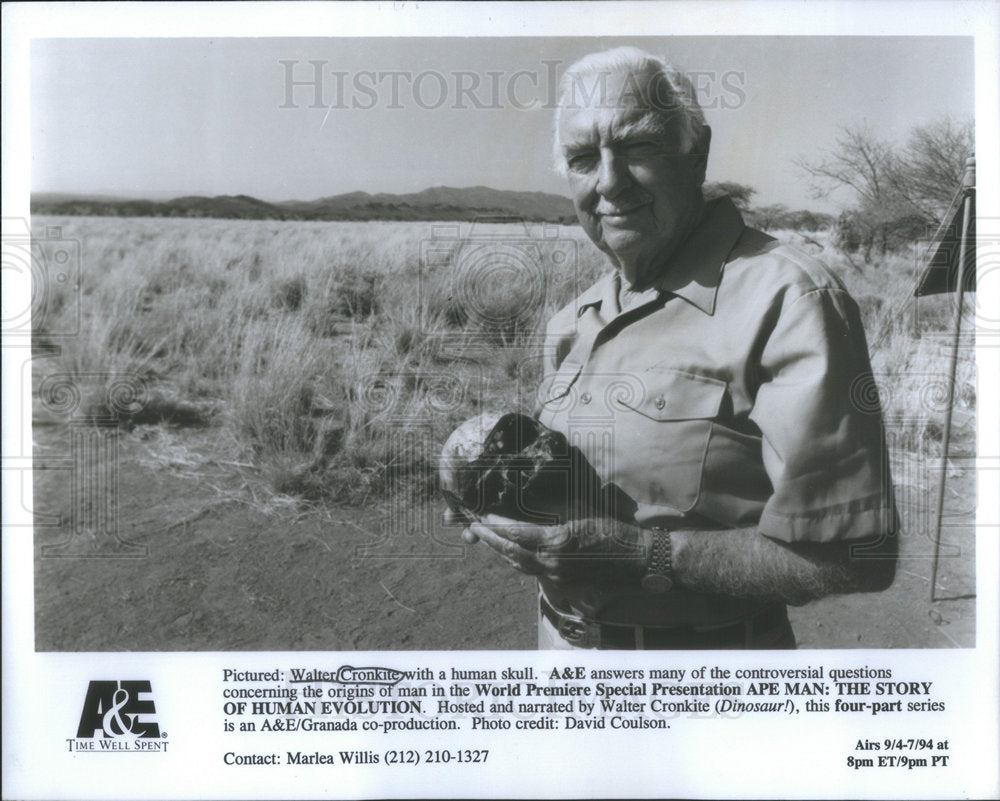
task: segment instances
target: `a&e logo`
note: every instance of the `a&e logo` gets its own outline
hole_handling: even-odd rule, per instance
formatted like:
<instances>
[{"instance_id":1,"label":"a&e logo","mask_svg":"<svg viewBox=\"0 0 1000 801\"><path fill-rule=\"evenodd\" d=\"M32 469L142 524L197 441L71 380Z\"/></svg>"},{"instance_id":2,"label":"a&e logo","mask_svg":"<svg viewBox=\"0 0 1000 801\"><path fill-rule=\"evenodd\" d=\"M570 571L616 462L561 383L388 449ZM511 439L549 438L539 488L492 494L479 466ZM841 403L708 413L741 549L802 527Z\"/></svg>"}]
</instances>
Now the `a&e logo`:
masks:
<instances>
[{"instance_id":1,"label":"a&e logo","mask_svg":"<svg viewBox=\"0 0 1000 801\"><path fill-rule=\"evenodd\" d=\"M166 733L161 734L159 724L155 719L156 711L149 680L119 681L91 681L86 694L75 740L67 740L70 751L92 751L105 750L128 751L166 751Z\"/></svg>"}]
</instances>

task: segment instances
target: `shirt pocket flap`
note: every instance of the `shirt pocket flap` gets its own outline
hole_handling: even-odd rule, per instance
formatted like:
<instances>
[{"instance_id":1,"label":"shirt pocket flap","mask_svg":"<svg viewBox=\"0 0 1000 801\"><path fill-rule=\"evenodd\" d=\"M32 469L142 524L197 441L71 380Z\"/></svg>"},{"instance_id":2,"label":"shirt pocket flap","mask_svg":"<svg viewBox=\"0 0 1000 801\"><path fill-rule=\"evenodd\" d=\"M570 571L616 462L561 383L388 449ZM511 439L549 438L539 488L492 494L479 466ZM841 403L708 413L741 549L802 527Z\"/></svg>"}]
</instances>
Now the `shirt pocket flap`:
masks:
<instances>
[{"instance_id":1,"label":"shirt pocket flap","mask_svg":"<svg viewBox=\"0 0 1000 801\"><path fill-rule=\"evenodd\" d=\"M541 382L538 393L538 403L543 406L555 403L565 398L570 392L582 372L583 366L575 363L564 362L556 373L549 376Z\"/></svg>"},{"instance_id":2,"label":"shirt pocket flap","mask_svg":"<svg viewBox=\"0 0 1000 801\"><path fill-rule=\"evenodd\" d=\"M657 421L676 421L714 418L718 415L727 386L726 381L668 368L652 368L642 373L644 391L636 397L616 397L615 401L624 407Z\"/></svg>"}]
</instances>

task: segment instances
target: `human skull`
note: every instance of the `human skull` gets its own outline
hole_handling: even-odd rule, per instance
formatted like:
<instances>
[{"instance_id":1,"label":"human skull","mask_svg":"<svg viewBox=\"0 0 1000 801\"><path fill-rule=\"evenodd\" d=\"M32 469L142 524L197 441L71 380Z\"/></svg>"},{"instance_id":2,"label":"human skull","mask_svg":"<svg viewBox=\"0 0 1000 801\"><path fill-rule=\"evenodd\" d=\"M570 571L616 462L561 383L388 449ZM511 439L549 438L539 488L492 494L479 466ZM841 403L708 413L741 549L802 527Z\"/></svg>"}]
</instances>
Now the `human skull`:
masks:
<instances>
[{"instance_id":1,"label":"human skull","mask_svg":"<svg viewBox=\"0 0 1000 801\"><path fill-rule=\"evenodd\" d=\"M580 450L570 444L562 433L549 429L533 418L515 413L501 415L484 413L462 423L448 439L443 449L440 470L441 488L452 509L473 517L488 513L537 524L557 524L584 517L605 516L631 521L636 504L613 484L606 485Z\"/></svg>"}]
</instances>

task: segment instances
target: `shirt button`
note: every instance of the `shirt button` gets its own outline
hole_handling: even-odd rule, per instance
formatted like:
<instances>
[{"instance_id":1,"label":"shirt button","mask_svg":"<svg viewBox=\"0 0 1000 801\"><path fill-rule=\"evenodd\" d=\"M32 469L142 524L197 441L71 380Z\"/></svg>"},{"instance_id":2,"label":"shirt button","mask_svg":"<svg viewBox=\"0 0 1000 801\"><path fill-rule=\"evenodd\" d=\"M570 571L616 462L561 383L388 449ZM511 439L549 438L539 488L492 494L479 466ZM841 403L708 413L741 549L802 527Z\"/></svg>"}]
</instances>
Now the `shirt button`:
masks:
<instances>
[{"instance_id":1,"label":"shirt button","mask_svg":"<svg viewBox=\"0 0 1000 801\"><path fill-rule=\"evenodd\" d=\"M657 409L661 410L665 407L666 403L664 396L660 396L655 399L654 404Z\"/></svg>"},{"instance_id":2,"label":"shirt button","mask_svg":"<svg viewBox=\"0 0 1000 801\"><path fill-rule=\"evenodd\" d=\"M581 397L581 402L584 404L588 404L591 402L592 398L591 394L588 392L584 392Z\"/></svg>"}]
</instances>

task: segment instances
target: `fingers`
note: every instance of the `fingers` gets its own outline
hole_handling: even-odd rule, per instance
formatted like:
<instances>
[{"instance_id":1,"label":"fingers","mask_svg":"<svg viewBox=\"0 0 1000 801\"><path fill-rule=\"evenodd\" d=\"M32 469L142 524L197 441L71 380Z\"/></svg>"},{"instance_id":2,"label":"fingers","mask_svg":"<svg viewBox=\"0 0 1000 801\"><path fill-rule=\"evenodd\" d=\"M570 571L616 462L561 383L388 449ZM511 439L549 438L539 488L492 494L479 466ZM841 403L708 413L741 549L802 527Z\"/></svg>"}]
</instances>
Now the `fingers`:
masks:
<instances>
[{"instance_id":1,"label":"fingers","mask_svg":"<svg viewBox=\"0 0 1000 801\"><path fill-rule=\"evenodd\" d=\"M514 557L524 550L518 544L496 532L490 527L481 522L474 522L466 530L475 538L484 542L499 553L506 556Z\"/></svg>"},{"instance_id":2,"label":"fingers","mask_svg":"<svg viewBox=\"0 0 1000 801\"><path fill-rule=\"evenodd\" d=\"M543 526L521 521L517 521L491 514L483 515L482 521L492 530L501 533L503 537L514 542L531 551L542 550L548 548L557 548L566 542L565 526Z\"/></svg>"},{"instance_id":3,"label":"fingers","mask_svg":"<svg viewBox=\"0 0 1000 801\"><path fill-rule=\"evenodd\" d=\"M514 520L496 515L487 514L479 521L472 523L462 535L466 542L483 541L516 569L529 575L543 574L556 577L562 574L564 566L563 562L569 555L566 548L574 534L570 525L545 526Z\"/></svg>"},{"instance_id":4,"label":"fingers","mask_svg":"<svg viewBox=\"0 0 1000 801\"><path fill-rule=\"evenodd\" d=\"M513 567L529 575L543 574L554 579L569 578L583 575L594 576L617 576L624 570L633 570L636 565L644 565L645 552L634 537L625 537L624 532L640 532L637 527L627 527L621 530L606 521L580 520L561 525L543 526L488 514L479 521L471 523L462 536L467 543L484 542Z\"/></svg>"},{"instance_id":5,"label":"fingers","mask_svg":"<svg viewBox=\"0 0 1000 801\"><path fill-rule=\"evenodd\" d=\"M468 530L471 535L484 542L501 556L509 564L516 569L529 575L537 575L544 571L545 567L537 561L533 552L522 547L517 543L498 533L482 523L473 523Z\"/></svg>"},{"instance_id":6,"label":"fingers","mask_svg":"<svg viewBox=\"0 0 1000 801\"><path fill-rule=\"evenodd\" d=\"M450 508L446 508L444 511L443 521L446 526L465 525L473 521L471 517L461 511Z\"/></svg>"},{"instance_id":7,"label":"fingers","mask_svg":"<svg viewBox=\"0 0 1000 801\"><path fill-rule=\"evenodd\" d=\"M473 533L467 527L474 522L474 518L460 510L451 507L444 509L443 520L445 526L455 526L459 525L466 526L461 535L463 541L469 544L476 544L480 539Z\"/></svg>"}]
</instances>

